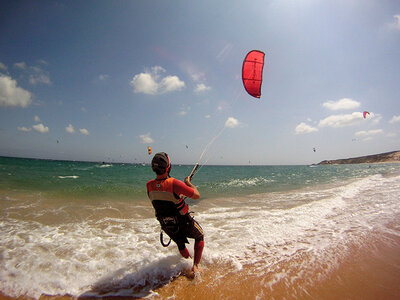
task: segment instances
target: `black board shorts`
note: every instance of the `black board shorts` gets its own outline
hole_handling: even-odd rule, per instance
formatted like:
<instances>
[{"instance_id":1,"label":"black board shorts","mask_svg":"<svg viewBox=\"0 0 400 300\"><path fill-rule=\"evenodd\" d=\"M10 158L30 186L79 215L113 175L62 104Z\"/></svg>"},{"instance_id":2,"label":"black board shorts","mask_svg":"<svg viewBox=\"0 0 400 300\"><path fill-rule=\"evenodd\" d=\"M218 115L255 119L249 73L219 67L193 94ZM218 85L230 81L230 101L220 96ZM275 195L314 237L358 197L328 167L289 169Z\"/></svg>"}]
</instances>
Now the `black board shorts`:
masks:
<instances>
[{"instance_id":1,"label":"black board shorts","mask_svg":"<svg viewBox=\"0 0 400 300\"><path fill-rule=\"evenodd\" d=\"M189 213L185 215L179 215L178 218L177 226L171 227L162 226L162 228L167 235L177 244L179 249L181 250L185 248L185 243L189 243L188 238L192 238L196 240L204 240L204 233L202 228L199 224Z\"/></svg>"}]
</instances>

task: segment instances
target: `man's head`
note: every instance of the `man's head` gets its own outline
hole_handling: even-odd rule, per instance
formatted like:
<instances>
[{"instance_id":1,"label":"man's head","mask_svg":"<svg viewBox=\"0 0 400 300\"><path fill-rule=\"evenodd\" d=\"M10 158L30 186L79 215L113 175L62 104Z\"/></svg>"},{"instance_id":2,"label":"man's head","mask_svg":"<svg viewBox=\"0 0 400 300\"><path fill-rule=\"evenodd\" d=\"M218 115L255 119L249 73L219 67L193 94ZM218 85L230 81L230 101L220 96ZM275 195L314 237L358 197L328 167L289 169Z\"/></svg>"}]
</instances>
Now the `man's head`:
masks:
<instances>
[{"instance_id":1,"label":"man's head","mask_svg":"<svg viewBox=\"0 0 400 300\"><path fill-rule=\"evenodd\" d=\"M166 173L169 174L171 168L171 164L170 160L168 156L165 152L160 152L155 154L152 160L152 170L158 175L162 175Z\"/></svg>"}]
</instances>

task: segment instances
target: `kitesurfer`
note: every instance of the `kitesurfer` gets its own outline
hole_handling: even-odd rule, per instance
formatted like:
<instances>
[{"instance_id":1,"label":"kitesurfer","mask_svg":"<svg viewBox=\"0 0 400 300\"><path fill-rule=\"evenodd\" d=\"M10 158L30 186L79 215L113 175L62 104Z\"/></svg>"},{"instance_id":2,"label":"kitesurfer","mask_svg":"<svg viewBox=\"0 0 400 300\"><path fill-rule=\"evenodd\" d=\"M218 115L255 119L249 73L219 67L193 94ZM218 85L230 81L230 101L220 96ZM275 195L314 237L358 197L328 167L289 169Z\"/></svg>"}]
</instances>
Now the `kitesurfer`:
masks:
<instances>
[{"instance_id":1,"label":"kitesurfer","mask_svg":"<svg viewBox=\"0 0 400 300\"><path fill-rule=\"evenodd\" d=\"M161 152L154 155L152 162L152 170L157 174L156 179L147 182L147 192L150 199L155 210L157 219L160 223L162 230L177 244L180 254L185 258L189 258L190 254L185 244L190 242L186 238L191 238L195 239L194 252L194 257L192 271L196 273L200 262L204 246L204 234L201 227L190 214L188 205L185 202L184 197L188 197L194 199L200 199L200 194L197 188L192 184L189 175L183 182L174 178L169 175L171 168L171 161L166 153Z\"/></svg>"}]
</instances>

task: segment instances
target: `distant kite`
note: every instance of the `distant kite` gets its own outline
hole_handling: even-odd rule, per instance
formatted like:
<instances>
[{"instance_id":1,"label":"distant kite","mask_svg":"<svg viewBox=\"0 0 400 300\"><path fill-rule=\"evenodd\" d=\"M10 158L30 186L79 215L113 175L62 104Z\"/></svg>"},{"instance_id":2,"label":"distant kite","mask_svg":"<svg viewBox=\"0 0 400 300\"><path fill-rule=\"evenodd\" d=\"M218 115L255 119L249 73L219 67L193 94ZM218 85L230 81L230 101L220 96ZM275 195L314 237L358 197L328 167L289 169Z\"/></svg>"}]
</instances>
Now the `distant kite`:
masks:
<instances>
[{"instance_id":1,"label":"distant kite","mask_svg":"<svg viewBox=\"0 0 400 300\"><path fill-rule=\"evenodd\" d=\"M257 50L251 50L246 56L243 62L242 71L242 79L245 90L253 97L260 98L261 94L262 76L264 64L264 59L265 53L261 51Z\"/></svg>"},{"instance_id":2,"label":"distant kite","mask_svg":"<svg viewBox=\"0 0 400 300\"><path fill-rule=\"evenodd\" d=\"M364 111L363 114L364 119L365 119L367 114L369 115L371 114L367 111Z\"/></svg>"},{"instance_id":3,"label":"distant kite","mask_svg":"<svg viewBox=\"0 0 400 300\"><path fill-rule=\"evenodd\" d=\"M152 151L151 147L149 145L148 150L148 155L151 155Z\"/></svg>"}]
</instances>

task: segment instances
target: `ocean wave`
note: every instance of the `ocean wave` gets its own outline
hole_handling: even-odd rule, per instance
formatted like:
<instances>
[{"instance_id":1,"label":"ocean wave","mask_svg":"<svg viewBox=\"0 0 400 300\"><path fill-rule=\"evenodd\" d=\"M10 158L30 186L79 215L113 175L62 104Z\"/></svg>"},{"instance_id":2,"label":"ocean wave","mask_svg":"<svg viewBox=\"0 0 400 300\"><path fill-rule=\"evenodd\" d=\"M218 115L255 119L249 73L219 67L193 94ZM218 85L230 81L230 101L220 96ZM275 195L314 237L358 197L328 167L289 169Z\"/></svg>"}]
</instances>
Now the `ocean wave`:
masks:
<instances>
[{"instance_id":1,"label":"ocean wave","mask_svg":"<svg viewBox=\"0 0 400 300\"><path fill-rule=\"evenodd\" d=\"M112 167L112 165L110 164L100 164L102 165L97 165L97 167L101 168L105 168Z\"/></svg>"},{"instance_id":2,"label":"ocean wave","mask_svg":"<svg viewBox=\"0 0 400 300\"><path fill-rule=\"evenodd\" d=\"M272 179L268 179L261 177L254 177L256 178L238 179L233 179L227 182L223 183L221 183L221 186L229 186L227 187L234 186L242 187L251 186L255 186L264 184L269 183L275 182L276 181Z\"/></svg>"}]
</instances>

